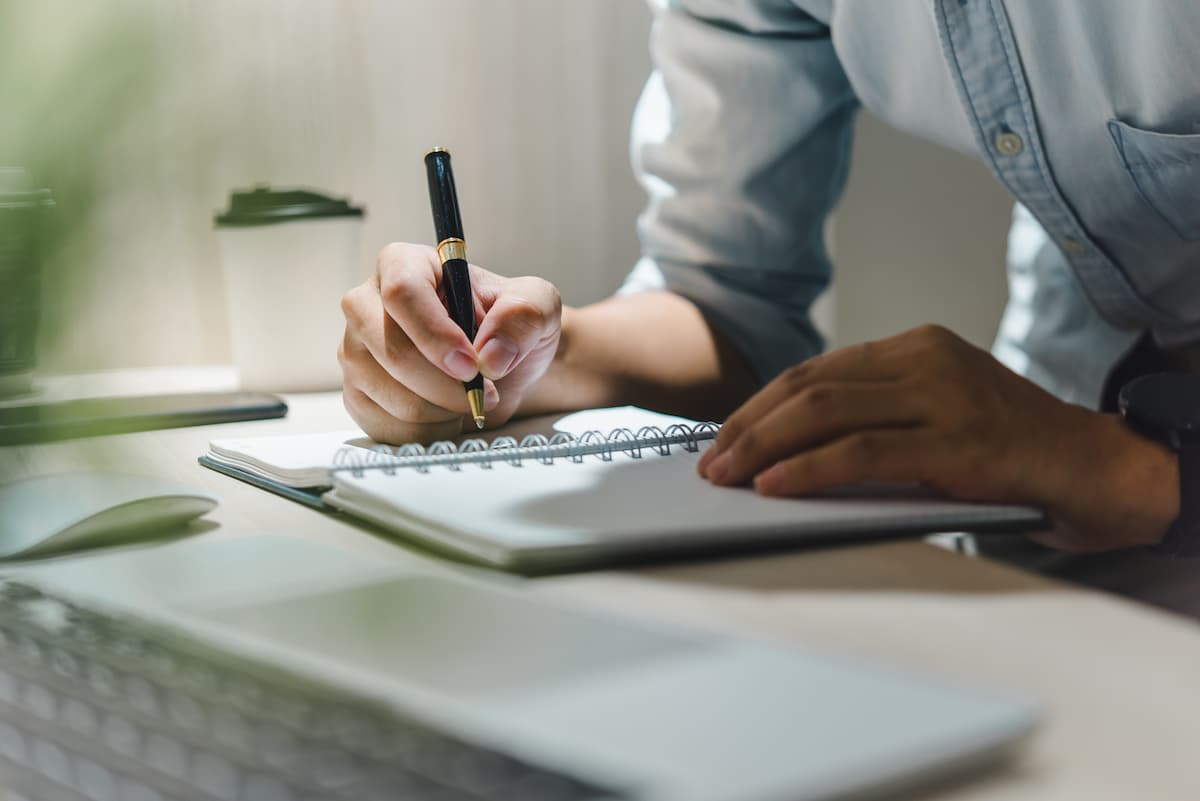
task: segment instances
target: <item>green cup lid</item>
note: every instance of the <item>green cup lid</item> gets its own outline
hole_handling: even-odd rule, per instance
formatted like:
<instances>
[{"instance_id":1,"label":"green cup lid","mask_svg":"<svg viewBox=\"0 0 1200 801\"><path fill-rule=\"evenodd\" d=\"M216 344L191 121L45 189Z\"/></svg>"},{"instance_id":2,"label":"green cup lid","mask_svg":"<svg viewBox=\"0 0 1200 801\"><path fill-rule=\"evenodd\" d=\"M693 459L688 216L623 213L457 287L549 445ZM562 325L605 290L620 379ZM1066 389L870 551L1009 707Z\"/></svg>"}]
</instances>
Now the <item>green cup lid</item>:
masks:
<instances>
[{"instance_id":1,"label":"green cup lid","mask_svg":"<svg viewBox=\"0 0 1200 801\"><path fill-rule=\"evenodd\" d=\"M229 208L213 218L217 227L241 227L258 226L307 219L350 217L363 218L364 210L360 207L351 206L347 199L334 198L313 190L297 189L276 190L266 186L259 186L247 191L236 191L231 195Z\"/></svg>"}]
</instances>

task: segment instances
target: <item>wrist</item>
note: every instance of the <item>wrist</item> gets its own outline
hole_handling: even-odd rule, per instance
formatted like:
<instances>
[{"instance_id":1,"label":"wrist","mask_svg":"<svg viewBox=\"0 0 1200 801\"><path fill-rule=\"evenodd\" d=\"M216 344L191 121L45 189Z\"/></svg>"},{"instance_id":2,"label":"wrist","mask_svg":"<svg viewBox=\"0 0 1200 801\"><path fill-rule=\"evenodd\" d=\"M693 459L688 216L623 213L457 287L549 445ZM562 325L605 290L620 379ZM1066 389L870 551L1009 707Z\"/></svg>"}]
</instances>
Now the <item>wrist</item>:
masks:
<instances>
[{"instance_id":1,"label":"wrist","mask_svg":"<svg viewBox=\"0 0 1200 801\"><path fill-rule=\"evenodd\" d=\"M1139 433L1120 416L1106 415L1128 443L1124 466L1119 461L1110 465L1112 492L1119 494L1131 508L1131 544L1150 545L1159 543L1180 512L1180 476L1178 455L1164 445Z\"/></svg>"},{"instance_id":2,"label":"wrist","mask_svg":"<svg viewBox=\"0 0 1200 801\"><path fill-rule=\"evenodd\" d=\"M597 407L611 404L600 388L599 376L595 372L586 370L584 365L580 364L578 343L580 338L579 309L563 305L561 314L559 343L554 356L548 368L541 378L528 388L518 410L519 416L529 416Z\"/></svg>"},{"instance_id":3,"label":"wrist","mask_svg":"<svg viewBox=\"0 0 1200 801\"><path fill-rule=\"evenodd\" d=\"M1178 457L1169 448L1137 432L1120 415L1089 413L1090 424L1084 434L1090 446L1079 448L1071 479L1047 505L1051 514L1077 531L1088 534L1094 544L1109 548L1144 546L1158 544L1179 513L1180 498Z\"/></svg>"},{"instance_id":4,"label":"wrist","mask_svg":"<svg viewBox=\"0 0 1200 801\"><path fill-rule=\"evenodd\" d=\"M580 308L563 308L561 336L556 354L544 377L529 389L519 410L524 414L614 405L633 404L701 419L719 419L741 404L757 386L753 374L729 342L707 321L695 304L670 292L649 292L617 296Z\"/></svg>"}]
</instances>

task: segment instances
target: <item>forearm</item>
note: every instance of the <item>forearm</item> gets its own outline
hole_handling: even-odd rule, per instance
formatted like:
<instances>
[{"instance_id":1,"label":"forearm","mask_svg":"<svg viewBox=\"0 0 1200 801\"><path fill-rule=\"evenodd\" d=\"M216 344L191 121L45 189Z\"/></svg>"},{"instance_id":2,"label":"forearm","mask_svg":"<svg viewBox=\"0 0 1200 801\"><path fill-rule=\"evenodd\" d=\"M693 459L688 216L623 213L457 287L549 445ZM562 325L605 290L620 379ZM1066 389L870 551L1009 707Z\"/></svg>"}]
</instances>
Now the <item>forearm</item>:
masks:
<instances>
[{"instance_id":1,"label":"forearm","mask_svg":"<svg viewBox=\"0 0 1200 801\"><path fill-rule=\"evenodd\" d=\"M527 393L519 411L521 416L602 406L633 404L701 419L722 419L757 389L757 383L741 357L690 302L672 293L654 292L614 297L582 308L564 308L560 344L553 363L541 380Z\"/></svg>"}]
</instances>

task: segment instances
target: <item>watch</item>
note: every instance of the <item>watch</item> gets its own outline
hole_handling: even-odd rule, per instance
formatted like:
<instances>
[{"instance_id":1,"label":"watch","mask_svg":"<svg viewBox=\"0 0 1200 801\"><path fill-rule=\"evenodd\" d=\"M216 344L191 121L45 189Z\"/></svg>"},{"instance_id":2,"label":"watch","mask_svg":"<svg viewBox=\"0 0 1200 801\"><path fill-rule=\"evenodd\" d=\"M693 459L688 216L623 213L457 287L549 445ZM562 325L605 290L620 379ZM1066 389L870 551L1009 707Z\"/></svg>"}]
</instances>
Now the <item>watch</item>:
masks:
<instances>
[{"instance_id":1,"label":"watch","mask_svg":"<svg viewBox=\"0 0 1200 801\"><path fill-rule=\"evenodd\" d=\"M1118 406L1121 414L1134 430L1165 445L1178 455L1180 499L1179 515L1169 528L1159 544L1151 546L1150 550L1174 556L1200 556L1200 374L1170 372L1144 375L1124 385L1118 394Z\"/></svg>"}]
</instances>

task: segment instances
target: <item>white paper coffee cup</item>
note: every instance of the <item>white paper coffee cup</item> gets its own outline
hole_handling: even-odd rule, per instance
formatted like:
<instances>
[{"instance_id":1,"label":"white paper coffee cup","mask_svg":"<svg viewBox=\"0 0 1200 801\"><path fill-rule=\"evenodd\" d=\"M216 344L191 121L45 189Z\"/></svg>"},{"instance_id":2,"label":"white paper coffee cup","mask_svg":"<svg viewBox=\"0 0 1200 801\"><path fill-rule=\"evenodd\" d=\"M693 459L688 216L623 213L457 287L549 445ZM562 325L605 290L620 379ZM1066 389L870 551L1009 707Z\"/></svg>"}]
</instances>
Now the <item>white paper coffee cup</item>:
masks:
<instances>
[{"instance_id":1,"label":"white paper coffee cup","mask_svg":"<svg viewBox=\"0 0 1200 801\"><path fill-rule=\"evenodd\" d=\"M364 212L345 201L307 190L276 190L260 187L250 191L233 193L229 210L217 216L216 221L233 360L242 389L277 392L319 391L341 388L341 371L335 356L345 328L339 300L348 289L365 279L366 269L361 262L361 231Z\"/></svg>"}]
</instances>

